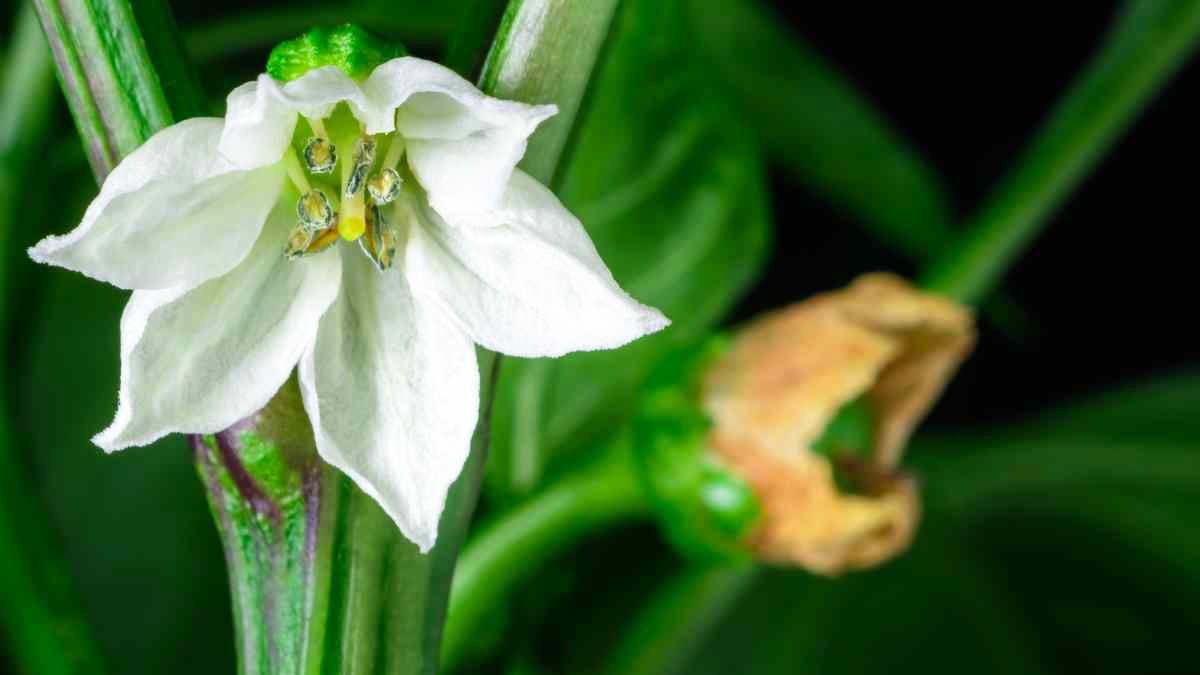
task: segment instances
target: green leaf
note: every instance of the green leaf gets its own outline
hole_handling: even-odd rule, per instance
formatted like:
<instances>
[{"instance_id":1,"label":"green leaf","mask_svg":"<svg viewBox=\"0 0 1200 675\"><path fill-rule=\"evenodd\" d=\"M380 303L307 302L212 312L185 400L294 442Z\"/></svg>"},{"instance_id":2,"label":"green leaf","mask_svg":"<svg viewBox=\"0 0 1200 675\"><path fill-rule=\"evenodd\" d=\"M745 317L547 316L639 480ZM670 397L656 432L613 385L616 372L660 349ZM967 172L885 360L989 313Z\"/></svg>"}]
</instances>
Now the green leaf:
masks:
<instances>
[{"instance_id":1,"label":"green leaf","mask_svg":"<svg viewBox=\"0 0 1200 675\"><path fill-rule=\"evenodd\" d=\"M613 351L578 354L556 360L508 360L503 368L494 412L490 488L498 495L526 492L537 484L551 455L581 447L611 424L627 419L638 382L666 350L705 332L723 318L758 273L765 258L770 228L763 171L753 138L693 57L678 2L630 1L618 15L613 37L560 183L560 198L580 217L620 285L638 300L661 309L674 323L668 330Z\"/></svg>"},{"instance_id":2,"label":"green leaf","mask_svg":"<svg viewBox=\"0 0 1200 675\"><path fill-rule=\"evenodd\" d=\"M929 257L951 238L953 213L948 196L940 180L923 158L893 130L884 117L822 56L758 0L687 0L693 49L714 66L713 75L729 87L772 159L837 207L858 219L883 241L918 261Z\"/></svg>"}]
</instances>

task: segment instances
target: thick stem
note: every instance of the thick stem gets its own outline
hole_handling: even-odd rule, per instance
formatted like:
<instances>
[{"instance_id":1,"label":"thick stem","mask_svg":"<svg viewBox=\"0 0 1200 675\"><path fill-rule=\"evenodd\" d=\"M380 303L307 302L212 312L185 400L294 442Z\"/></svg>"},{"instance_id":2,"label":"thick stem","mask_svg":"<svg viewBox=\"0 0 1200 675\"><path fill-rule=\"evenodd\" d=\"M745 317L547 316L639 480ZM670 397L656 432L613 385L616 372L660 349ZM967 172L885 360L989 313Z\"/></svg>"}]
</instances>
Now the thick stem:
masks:
<instances>
[{"instance_id":1,"label":"thick stem","mask_svg":"<svg viewBox=\"0 0 1200 675\"><path fill-rule=\"evenodd\" d=\"M1056 210L1126 130L1144 106L1190 55L1200 34L1200 2L1191 0L1179 2L1132 2L1112 31L1107 42L1046 122L1007 178L994 190L967 227L963 236L932 265L923 280L926 287L974 305L993 288L1040 231Z\"/></svg>"},{"instance_id":2,"label":"thick stem","mask_svg":"<svg viewBox=\"0 0 1200 675\"><path fill-rule=\"evenodd\" d=\"M464 551L456 571L443 647L443 660L447 670L453 670L466 656L472 637L514 588L539 570L544 564L583 539L618 523L648 512L648 505L636 471L627 434L621 443L606 451L598 461L555 482L550 487L485 526Z\"/></svg>"},{"instance_id":3,"label":"thick stem","mask_svg":"<svg viewBox=\"0 0 1200 675\"><path fill-rule=\"evenodd\" d=\"M472 458L450 492L439 529L439 541L433 552L425 556L403 536L375 501L358 489L348 477L319 460L294 379L260 413L217 435L191 437L197 463L224 544L233 597L240 675L344 673L399 675L435 673L452 570L474 506L486 444L486 423L480 425L472 442ZM492 382L491 356L484 354L484 414Z\"/></svg>"}]
</instances>

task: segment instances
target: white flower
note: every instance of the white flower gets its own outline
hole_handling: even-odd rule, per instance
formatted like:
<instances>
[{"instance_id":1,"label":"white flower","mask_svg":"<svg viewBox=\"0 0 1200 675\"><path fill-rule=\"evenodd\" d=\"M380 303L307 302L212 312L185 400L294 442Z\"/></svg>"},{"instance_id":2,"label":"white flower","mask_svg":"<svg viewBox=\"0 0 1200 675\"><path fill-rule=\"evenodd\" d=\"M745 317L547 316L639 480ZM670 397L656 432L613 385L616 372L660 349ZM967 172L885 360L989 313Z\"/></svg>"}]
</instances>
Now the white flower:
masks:
<instances>
[{"instance_id":1,"label":"white flower","mask_svg":"<svg viewBox=\"0 0 1200 675\"><path fill-rule=\"evenodd\" d=\"M49 237L29 251L35 260L67 268L134 291L121 320L121 380L116 420L93 440L107 451L149 443L171 432L216 433L265 406L298 364L302 393L321 457L350 475L424 551L432 547L448 487L462 469L479 412L479 377L474 344L507 354L532 357L616 347L669 324L659 312L635 302L617 286L580 224L547 189L515 167L534 128L556 109L491 99L442 65L404 56L381 64L360 84L335 67L321 67L283 85L265 74L230 93L226 118L188 119L155 135L111 172L78 228L65 236Z\"/></svg>"}]
</instances>

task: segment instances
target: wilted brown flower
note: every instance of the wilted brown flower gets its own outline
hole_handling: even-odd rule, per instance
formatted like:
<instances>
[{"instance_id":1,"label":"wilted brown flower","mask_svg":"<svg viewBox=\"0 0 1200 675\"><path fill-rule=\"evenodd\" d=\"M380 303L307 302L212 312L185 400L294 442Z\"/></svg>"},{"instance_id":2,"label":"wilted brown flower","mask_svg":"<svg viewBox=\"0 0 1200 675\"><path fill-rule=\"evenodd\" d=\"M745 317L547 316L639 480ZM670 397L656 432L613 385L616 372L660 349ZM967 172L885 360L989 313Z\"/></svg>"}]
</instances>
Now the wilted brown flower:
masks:
<instances>
[{"instance_id":1,"label":"wilted brown flower","mask_svg":"<svg viewBox=\"0 0 1200 675\"><path fill-rule=\"evenodd\" d=\"M706 374L703 405L713 421L711 445L720 458L752 485L763 505L763 519L749 542L757 556L770 562L796 564L825 575L870 566L894 556L908 545L920 515L916 483L896 471L906 441L972 347L975 332L970 311L946 299L919 291L897 276L876 273L862 276L847 288L819 295L758 319L737 334L730 349ZM812 448L841 406L862 397L874 416L872 455L837 467L851 474L862 489L860 495L839 489L830 459Z\"/></svg>"}]
</instances>

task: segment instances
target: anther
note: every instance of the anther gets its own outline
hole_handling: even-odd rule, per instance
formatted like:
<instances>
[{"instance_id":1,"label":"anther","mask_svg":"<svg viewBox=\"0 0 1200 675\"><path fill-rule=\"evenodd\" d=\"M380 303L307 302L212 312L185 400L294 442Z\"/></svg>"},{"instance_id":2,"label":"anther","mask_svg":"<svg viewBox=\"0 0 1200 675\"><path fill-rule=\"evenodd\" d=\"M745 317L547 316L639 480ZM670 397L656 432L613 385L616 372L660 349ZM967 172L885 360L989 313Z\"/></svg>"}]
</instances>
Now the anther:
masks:
<instances>
[{"instance_id":1,"label":"anther","mask_svg":"<svg viewBox=\"0 0 1200 675\"><path fill-rule=\"evenodd\" d=\"M333 171L337 163L337 151L336 146L324 138L318 137L313 137L306 144L303 151L304 160L308 171L314 174L326 174Z\"/></svg>"},{"instance_id":2,"label":"anther","mask_svg":"<svg viewBox=\"0 0 1200 675\"><path fill-rule=\"evenodd\" d=\"M383 205L393 201L399 196L402 180L398 172L391 168L385 168L371 177L367 184L367 190L375 204Z\"/></svg>"},{"instance_id":3,"label":"anther","mask_svg":"<svg viewBox=\"0 0 1200 675\"><path fill-rule=\"evenodd\" d=\"M385 221L378 206L372 205L367 209L366 226L364 234L358 241L362 251L381 272L390 268L394 260L398 236L394 228Z\"/></svg>"},{"instance_id":4,"label":"anther","mask_svg":"<svg viewBox=\"0 0 1200 675\"><path fill-rule=\"evenodd\" d=\"M304 256L315 254L327 249L337 241L338 237L336 224L332 224L324 230L314 232L307 229L302 225L296 227L290 235L285 250L285 256L290 260L294 260Z\"/></svg>"},{"instance_id":5,"label":"anther","mask_svg":"<svg viewBox=\"0 0 1200 675\"><path fill-rule=\"evenodd\" d=\"M350 173L346 181L345 192L347 196L357 195L362 189L375 158L376 142L368 137L362 137L355 143L353 162Z\"/></svg>"},{"instance_id":6,"label":"anther","mask_svg":"<svg viewBox=\"0 0 1200 675\"><path fill-rule=\"evenodd\" d=\"M315 189L302 195L297 202L297 212L301 227L311 232L315 232L326 229L333 224L334 216L334 210L328 198L321 190Z\"/></svg>"},{"instance_id":7,"label":"anther","mask_svg":"<svg viewBox=\"0 0 1200 675\"><path fill-rule=\"evenodd\" d=\"M285 248L285 256L290 260L296 259L303 255L311 242L315 233L302 225L298 225L289 236Z\"/></svg>"}]
</instances>

